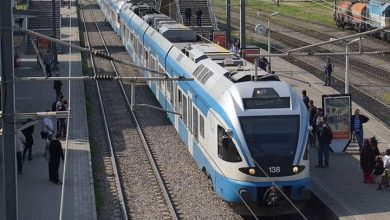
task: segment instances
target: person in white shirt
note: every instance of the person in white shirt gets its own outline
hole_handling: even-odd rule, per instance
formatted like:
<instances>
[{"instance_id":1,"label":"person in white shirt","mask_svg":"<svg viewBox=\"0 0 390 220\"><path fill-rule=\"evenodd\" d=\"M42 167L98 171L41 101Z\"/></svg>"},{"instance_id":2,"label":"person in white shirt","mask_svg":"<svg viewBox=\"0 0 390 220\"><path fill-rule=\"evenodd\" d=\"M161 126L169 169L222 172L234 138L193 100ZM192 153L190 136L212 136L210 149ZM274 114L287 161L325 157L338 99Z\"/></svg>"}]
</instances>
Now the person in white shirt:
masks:
<instances>
[{"instance_id":1,"label":"person in white shirt","mask_svg":"<svg viewBox=\"0 0 390 220\"><path fill-rule=\"evenodd\" d=\"M387 149L385 153L386 154L383 158L384 168L385 169L382 180L382 185L385 185L385 187L389 187L390 171L390 149Z\"/></svg>"},{"instance_id":2,"label":"person in white shirt","mask_svg":"<svg viewBox=\"0 0 390 220\"><path fill-rule=\"evenodd\" d=\"M54 128L52 120L49 118L47 117L43 119L43 126L42 131L48 134L47 137L48 140L51 140L52 138L52 136L54 132Z\"/></svg>"},{"instance_id":3,"label":"person in white shirt","mask_svg":"<svg viewBox=\"0 0 390 220\"><path fill-rule=\"evenodd\" d=\"M21 175L22 173L23 164L22 157L22 153L24 149L24 144L26 141L25 137L21 131L17 130L15 134L15 144L16 150L17 166L18 174Z\"/></svg>"}]
</instances>

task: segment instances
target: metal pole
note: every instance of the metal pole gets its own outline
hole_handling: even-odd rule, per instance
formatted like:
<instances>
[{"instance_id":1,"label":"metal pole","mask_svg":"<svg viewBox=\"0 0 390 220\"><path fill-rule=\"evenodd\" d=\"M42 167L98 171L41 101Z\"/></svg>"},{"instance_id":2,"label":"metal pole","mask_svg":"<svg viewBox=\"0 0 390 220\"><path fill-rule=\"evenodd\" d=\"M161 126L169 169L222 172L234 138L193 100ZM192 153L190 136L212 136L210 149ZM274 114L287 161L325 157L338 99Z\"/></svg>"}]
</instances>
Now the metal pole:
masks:
<instances>
[{"instance_id":1,"label":"metal pole","mask_svg":"<svg viewBox=\"0 0 390 220\"><path fill-rule=\"evenodd\" d=\"M131 85L131 94L130 103L131 105L130 104L131 111L134 111L135 109L135 85L133 82Z\"/></svg>"},{"instance_id":2,"label":"metal pole","mask_svg":"<svg viewBox=\"0 0 390 220\"><path fill-rule=\"evenodd\" d=\"M245 0L241 0L240 7L240 48L246 48L246 17Z\"/></svg>"},{"instance_id":3,"label":"metal pole","mask_svg":"<svg viewBox=\"0 0 390 220\"><path fill-rule=\"evenodd\" d=\"M346 53L345 57L346 59L345 64L346 62L345 71L345 92L343 93L347 94L349 93L349 89L348 76L349 60L348 52L348 48L349 44L346 44Z\"/></svg>"},{"instance_id":4,"label":"metal pole","mask_svg":"<svg viewBox=\"0 0 390 220\"><path fill-rule=\"evenodd\" d=\"M2 119L3 127L3 138L2 142L4 159L2 164L4 171L2 179L4 179L4 194L0 196L4 196L5 206L5 220L11 220L18 219L17 194L16 163L15 138L15 122L14 115L15 111L14 94L14 83L13 79L14 75L14 65L13 57L14 59L13 46L13 13L11 0L5 0L1 2L0 13L0 18L1 56L1 81L2 85L1 90L2 101L1 106L3 115Z\"/></svg>"},{"instance_id":5,"label":"metal pole","mask_svg":"<svg viewBox=\"0 0 390 220\"><path fill-rule=\"evenodd\" d=\"M227 48L230 48L231 42L230 43L231 37L231 0L226 0L226 19L227 19L226 23L227 27L226 29L227 43Z\"/></svg>"},{"instance_id":6,"label":"metal pole","mask_svg":"<svg viewBox=\"0 0 390 220\"><path fill-rule=\"evenodd\" d=\"M257 56L255 59L255 76L254 81L257 81L258 79L258 71L259 59Z\"/></svg>"},{"instance_id":7,"label":"metal pole","mask_svg":"<svg viewBox=\"0 0 390 220\"><path fill-rule=\"evenodd\" d=\"M56 30L57 32L56 25L56 0L52 0L52 16L53 34L53 38L57 39L56 38ZM52 46L53 60L53 68L54 70L58 70L58 65L57 67L58 61L58 56L56 44L55 42L52 42Z\"/></svg>"},{"instance_id":8,"label":"metal pole","mask_svg":"<svg viewBox=\"0 0 390 220\"><path fill-rule=\"evenodd\" d=\"M268 22L268 54L272 53L271 52L270 37L271 30L270 29L270 18L269 16L267 20ZM271 73L271 56L268 57L269 61L268 59L269 62L268 67L268 73Z\"/></svg>"}]
</instances>

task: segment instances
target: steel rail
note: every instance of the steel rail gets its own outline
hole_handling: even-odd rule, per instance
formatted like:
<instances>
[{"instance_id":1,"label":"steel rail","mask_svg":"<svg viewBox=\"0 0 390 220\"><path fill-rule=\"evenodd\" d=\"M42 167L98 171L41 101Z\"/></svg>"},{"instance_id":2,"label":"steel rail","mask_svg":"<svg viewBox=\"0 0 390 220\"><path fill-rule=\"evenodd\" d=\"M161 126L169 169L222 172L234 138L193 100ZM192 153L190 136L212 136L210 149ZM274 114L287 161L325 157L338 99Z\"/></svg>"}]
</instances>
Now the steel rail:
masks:
<instances>
[{"instance_id":1,"label":"steel rail","mask_svg":"<svg viewBox=\"0 0 390 220\"><path fill-rule=\"evenodd\" d=\"M129 220L128 216L121 185L119 175L118 169L117 169L115 156L112 143L110 132L108 126L105 109L103 102L102 95L101 96L99 81L95 81L97 90L98 92L99 104L101 109L101 113L103 118L104 127L109 147L110 157L112 168L114 172L115 180L116 187L118 192L119 201L121 208L121 213L124 220ZM88 36L84 39L86 39L86 43L90 49L91 47L89 39L89 35L85 22L85 15L83 10L81 10L83 18L84 33ZM91 64L94 74L95 76L96 74L96 65L94 61L93 57L90 53L90 59L92 66ZM89 5L88 5L91 12L92 13L93 13ZM95 25L97 25L96 23L95 21Z\"/></svg>"},{"instance_id":2,"label":"steel rail","mask_svg":"<svg viewBox=\"0 0 390 220\"><path fill-rule=\"evenodd\" d=\"M173 219L178 220L179 219L178 214L169 195L167 187L165 185L160 172L154 159L152 155L152 153L148 143L147 144L146 138L138 120L135 114L131 109L132 109L131 104L128 97L123 85L123 83L119 80L118 82L119 84L126 101L126 103L131 113L133 119L136 125L136 128L142 142L149 161L153 169L156 179L157 180L165 200ZM110 56L110 53L107 47L103 36L98 26L95 18L91 9L92 16L94 20L100 36L104 46L107 54ZM110 63L113 68L116 75L117 76L119 76L119 73L113 61L111 59ZM134 90L131 91L134 92Z\"/></svg>"}]
</instances>

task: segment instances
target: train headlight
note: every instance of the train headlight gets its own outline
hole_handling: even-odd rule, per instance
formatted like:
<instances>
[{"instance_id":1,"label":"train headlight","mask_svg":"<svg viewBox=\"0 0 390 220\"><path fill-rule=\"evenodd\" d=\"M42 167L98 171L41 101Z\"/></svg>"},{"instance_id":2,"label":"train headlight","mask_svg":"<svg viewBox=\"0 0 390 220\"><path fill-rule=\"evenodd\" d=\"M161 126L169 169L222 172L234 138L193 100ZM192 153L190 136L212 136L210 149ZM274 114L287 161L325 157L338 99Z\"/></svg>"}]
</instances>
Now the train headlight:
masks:
<instances>
[{"instance_id":1,"label":"train headlight","mask_svg":"<svg viewBox=\"0 0 390 220\"><path fill-rule=\"evenodd\" d=\"M250 175L255 175L256 174L256 170L254 168L250 168L248 171Z\"/></svg>"},{"instance_id":2,"label":"train headlight","mask_svg":"<svg viewBox=\"0 0 390 220\"><path fill-rule=\"evenodd\" d=\"M298 173L299 169L299 168L295 166L294 168L293 166L293 172L294 174Z\"/></svg>"}]
</instances>

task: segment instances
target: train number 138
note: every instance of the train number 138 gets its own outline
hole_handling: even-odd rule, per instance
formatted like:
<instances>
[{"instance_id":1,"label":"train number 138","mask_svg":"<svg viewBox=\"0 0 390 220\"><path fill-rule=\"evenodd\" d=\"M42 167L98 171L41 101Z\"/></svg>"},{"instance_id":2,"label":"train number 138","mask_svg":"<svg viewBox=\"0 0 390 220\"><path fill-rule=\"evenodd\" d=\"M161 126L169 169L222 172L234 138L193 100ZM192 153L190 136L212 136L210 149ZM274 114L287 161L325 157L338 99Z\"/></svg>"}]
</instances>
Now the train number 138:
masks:
<instances>
[{"instance_id":1,"label":"train number 138","mask_svg":"<svg viewBox=\"0 0 390 220\"><path fill-rule=\"evenodd\" d=\"M280 167L278 166L273 166L268 168L270 173L280 173Z\"/></svg>"}]
</instances>

